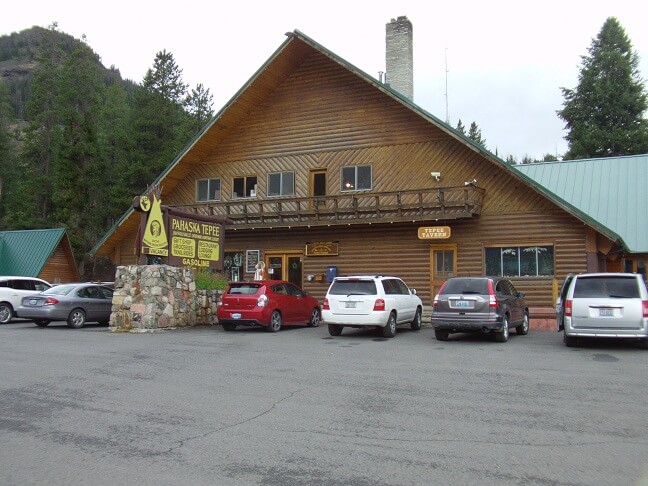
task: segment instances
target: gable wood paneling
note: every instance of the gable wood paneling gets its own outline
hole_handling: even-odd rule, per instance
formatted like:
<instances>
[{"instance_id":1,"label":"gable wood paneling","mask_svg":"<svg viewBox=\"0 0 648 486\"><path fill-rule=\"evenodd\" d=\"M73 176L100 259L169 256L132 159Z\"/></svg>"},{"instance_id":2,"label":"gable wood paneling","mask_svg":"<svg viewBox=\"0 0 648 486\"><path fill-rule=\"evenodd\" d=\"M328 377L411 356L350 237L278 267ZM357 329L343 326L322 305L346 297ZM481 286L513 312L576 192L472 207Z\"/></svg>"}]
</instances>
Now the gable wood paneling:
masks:
<instances>
[{"instance_id":1,"label":"gable wood paneling","mask_svg":"<svg viewBox=\"0 0 648 486\"><path fill-rule=\"evenodd\" d=\"M40 274L39 277L51 283L67 283L76 281L78 278L74 271L75 262L70 257L60 244L47 262Z\"/></svg>"}]
</instances>

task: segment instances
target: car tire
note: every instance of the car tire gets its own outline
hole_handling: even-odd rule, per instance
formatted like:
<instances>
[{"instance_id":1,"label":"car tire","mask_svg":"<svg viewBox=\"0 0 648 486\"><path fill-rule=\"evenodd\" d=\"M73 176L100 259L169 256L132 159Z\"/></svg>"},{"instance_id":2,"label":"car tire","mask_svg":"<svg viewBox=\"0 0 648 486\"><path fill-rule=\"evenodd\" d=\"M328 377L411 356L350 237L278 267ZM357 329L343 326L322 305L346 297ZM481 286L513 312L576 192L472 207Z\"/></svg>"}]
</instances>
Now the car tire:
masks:
<instances>
[{"instance_id":1,"label":"car tire","mask_svg":"<svg viewBox=\"0 0 648 486\"><path fill-rule=\"evenodd\" d=\"M411 329L417 331L421 329L422 323L422 312L421 308L417 308L414 318L411 323Z\"/></svg>"},{"instance_id":2,"label":"car tire","mask_svg":"<svg viewBox=\"0 0 648 486\"><path fill-rule=\"evenodd\" d=\"M382 329L382 333L383 337L388 338L393 338L396 333L396 316L393 311L389 316L387 323Z\"/></svg>"},{"instance_id":3,"label":"car tire","mask_svg":"<svg viewBox=\"0 0 648 486\"><path fill-rule=\"evenodd\" d=\"M47 327L50 322L51 321L43 320L34 320L35 325L42 328L45 327Z\"/></svg>"},{"instance_id":4,"label":"car tire","mask_svg":"<svg viewBox=\"0 0 648 486\"><path fill-rule=\"evenodd\" d=\"M308 323L309 328L310 327L318 327L321 321L321 313L319 309L315 308L311 313L310 319Z\"/></svg>"},{"instance_id":5,"label":"car tire","mask_svg":"<svg viewBox=\"0 0 648 486\"><path fill-rule=\"evenodd\" d=\"M230 323L223 323L222 326L224 330L225 331L230 332L235 330L236 328L236 324Z\"/></svg>"},{"instance_id":6,"label":"car tire","mask_svg":"<svg viewBox=\"0 0 648 486\"><path fill-rule=\"evenodd\" d=\"M517 326L516 329L516 334L521 335L527 335L529 330L529 316L527 312L525 312L524 315L522 324Z\"/></svg>"},{"instance_id":7,"label":"car tire","mask_svg":"<svg viewBox=\"0 0 648 486\"><path fill-rule=\"evenodd\" d=\"M447 341L449 337L449 330L445 329L435 329L435 336L437 340L442 341Z\"/></svg>"},{"instance_id":8,"label":"car tire","mask_svg":"<svg viewBox=\"0 0 648 486\"><path fill-rule=\"evenodd\" d=\"M279 311L275 310L272 314L270 318L270 320L266 329L270 332L277 332L281 329L282 323L282 319L281 315Z\"/></svg>"},{"instance_id":9,"label":"car tire","mask_svg":"<svg viewBox=\"0 0 648 486\"><path fill-rule=\"evenodd\" d=\"M576 346L577 342L577 338L573 336L568 336L564 331L563 334L563 340L564 344L568 347L572 347Z\"/></svg>"},{"instance_id":10,"label":"car tire","mask_svg":"<svg viewBox=\"0 0 648 486\"><path fill-rule=\"evenodd\" d=\"M83 309L77 308L71 311L67 319L67 323L69 327L77 329L83 327L86 321L86 315Z\"/></svg>"},{"instance_id":11,"label":"car tire","mask_svg":"<svg viewBox=\"0 0 648 486\"><path fill-rule=\"evenodd\" d=\"M331 324L329 324L328 327L329 334L332 336L340 336L342 332L343 326Z\"/></svg>"},{"instance_id":12,"label":"car tire","mask_svg":"<svg viewBox=\"0 0 648 486\"><path fill-rule=\"evenodd\" d=\"M503 317L502 324L502 330L498 332L495 333L495 341L498 342L507 342L509 338L509 332L510 334L508 317L506 315Z\"/></svg>"},{"instance_id":13,"label":"car tire","mask_svg":"<svg viewBox=\"0 0 648 486\"><path fill-rule=\"evenodd\" d=\"M7 303L0 303L0 324L8 324L13 316L13 309L11 305Z\"/></svg>"}]
</instances>

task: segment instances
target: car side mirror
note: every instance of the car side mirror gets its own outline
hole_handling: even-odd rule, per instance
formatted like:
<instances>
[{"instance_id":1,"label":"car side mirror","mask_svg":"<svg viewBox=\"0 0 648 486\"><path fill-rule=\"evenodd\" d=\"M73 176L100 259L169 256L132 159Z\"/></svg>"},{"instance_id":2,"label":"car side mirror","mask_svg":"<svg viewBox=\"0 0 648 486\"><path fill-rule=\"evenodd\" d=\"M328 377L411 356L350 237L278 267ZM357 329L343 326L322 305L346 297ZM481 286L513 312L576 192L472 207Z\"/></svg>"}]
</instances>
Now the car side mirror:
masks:
<instances>
[{"instance_id":1,"label":"car side mirror","mask_svg":"<svg viewBox=\"0 0 648 486\"><path fill-rule=\"evenodd\" d=\"M416 295L417 294L416 289L410 289L412 295Z\"/></svg>"},{"instance_id":2,"label":"car side mirror","mask_svg":"<svg viewBox=\"0 0 648 486\"><path fill-rule=\"evenodd\" d=\"M521 298L525 297L526 293L522 291L521 291L519 292L518 293L518 297Z\"/></svg>"}]
</instances>

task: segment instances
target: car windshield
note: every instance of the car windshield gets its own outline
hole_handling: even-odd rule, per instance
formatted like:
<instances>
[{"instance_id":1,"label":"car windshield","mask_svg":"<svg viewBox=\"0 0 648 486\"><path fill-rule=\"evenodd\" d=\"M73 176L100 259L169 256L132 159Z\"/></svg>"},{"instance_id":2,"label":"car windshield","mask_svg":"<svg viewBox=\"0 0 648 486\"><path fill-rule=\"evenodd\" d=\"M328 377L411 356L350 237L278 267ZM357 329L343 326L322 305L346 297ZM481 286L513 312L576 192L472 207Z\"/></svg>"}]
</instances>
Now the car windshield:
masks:
<instances>
[{"instance_id":1,"label":"car windshield","mask_svg":"<svg viewBox=\"0 0 648 486\"><path fill-rule=\"evenodd\" d=\"M227 293L232 294L236 294L251 295L256 294L261 285L256 284L246 283L242 283L240 284L232 284L229 289Z\"/></svg>"},{"instance_id":2,"label":"car windshield","mask_svg":"<svg viewBox=\"0 0 648 486\"><path fill-rule=\"evenodd\" d=\"M372 280L359 280L335 280L330 289L328 294L335 295L375 295L377 294L375 282Z\"/></svg>"},{"instance_id":3,"label":"car windshield","mask_svg":"<svg viewBox=\"0 0 648 486\"><path fill-rule=\"evenodd\" d=\"M66 295L72 291L77 287L73 285L57 285L55 286L50 288L41 293L51 295Z\"/></svg>"},{"instance_id":4,"label":"car windshield","mask_svg":"<svg viewBox=\"0 0 648 486\"><path fill-rule=\"evenodd\" d=\"M488 279L483 278L481 279L460 278L456 279L452 279L448 280L441 290L441 294L474 294L485 295L489 294L488 283Z\"/></svg>"},{"instance_id":5,"label":"car windshield","mask_svg":"<svg viewBox=\"0 0 648 486\"><path fill-rule=\"evenodd\" d=\"M633 277L615 276L578 277L576 281L573 297L578 298L640 298L639 288L637 284L637 279Z\"/></svg>"}]
</instances>

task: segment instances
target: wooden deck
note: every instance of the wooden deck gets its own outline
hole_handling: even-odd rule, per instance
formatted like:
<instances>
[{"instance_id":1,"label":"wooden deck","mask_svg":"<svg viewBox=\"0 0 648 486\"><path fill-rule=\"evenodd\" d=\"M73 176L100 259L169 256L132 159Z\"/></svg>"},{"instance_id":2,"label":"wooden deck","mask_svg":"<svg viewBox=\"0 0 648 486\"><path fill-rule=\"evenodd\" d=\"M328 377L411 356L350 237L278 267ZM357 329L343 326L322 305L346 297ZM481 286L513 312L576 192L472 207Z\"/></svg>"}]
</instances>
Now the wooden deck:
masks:
<instances>
[{"instance_id":1,"label":"wooden deck","mask_svg":"<svg viewBox=\"0 0 648 486\"><path fill-rule=\"evenodd\" d=\"M480 213L485 190L472 185L467 186L385 192L368 192L316 197L268 198L248 198L223 202L176 206L193 213L228 218L237 226L259 228L263 227L294 226L339 225L395 222L400 221L446 220L464 218L469 218Z\"/></svg>"}]
</instances>

